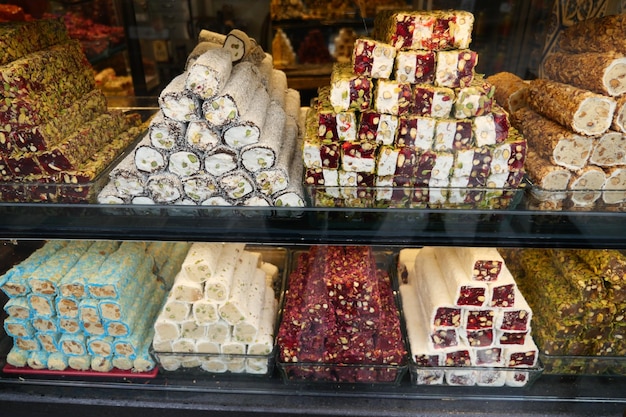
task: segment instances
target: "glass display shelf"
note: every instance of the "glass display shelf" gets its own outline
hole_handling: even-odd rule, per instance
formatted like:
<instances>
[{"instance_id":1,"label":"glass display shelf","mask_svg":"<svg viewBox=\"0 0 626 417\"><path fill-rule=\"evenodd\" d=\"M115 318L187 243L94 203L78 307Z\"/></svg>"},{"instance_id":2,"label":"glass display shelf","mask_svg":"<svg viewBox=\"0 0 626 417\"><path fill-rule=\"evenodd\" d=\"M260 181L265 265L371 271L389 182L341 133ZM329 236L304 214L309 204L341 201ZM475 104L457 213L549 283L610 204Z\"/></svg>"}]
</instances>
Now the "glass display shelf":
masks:
<instances>
[{"instance_id":1,"label":"glass display shelf","mask_svg":"<svg viewBox=\"0 0 626 417\"><path fill-rule=\"evenodd\" d=\"M626 214L617 212L539 211L519 209L500 210L335 208L237 207L164 206L25 203L0 203L0 237L4 239L100 239L222 241L226 235L230 241L237 242L307 244L326 243L331 244L352 243L394 246L429 245L460 245L518 247L541 247L626 248Z\"/></svg>"}]
</instances>

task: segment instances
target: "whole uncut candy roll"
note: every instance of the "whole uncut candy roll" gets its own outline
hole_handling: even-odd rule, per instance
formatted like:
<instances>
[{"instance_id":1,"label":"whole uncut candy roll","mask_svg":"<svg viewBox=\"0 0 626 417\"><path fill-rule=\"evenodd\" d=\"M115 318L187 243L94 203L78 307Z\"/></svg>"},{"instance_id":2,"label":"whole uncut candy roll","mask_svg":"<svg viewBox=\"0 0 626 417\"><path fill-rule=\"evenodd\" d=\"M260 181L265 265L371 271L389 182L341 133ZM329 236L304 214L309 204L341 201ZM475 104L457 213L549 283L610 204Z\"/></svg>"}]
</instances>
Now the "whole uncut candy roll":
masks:
<instances>
[{"instance_id":1,"label":"whole uncut candy roll","mask_svg":"<svg viewBox=\"0 0 626 417\"><path fill-rule=\"evenodd\" d=\"M219 48L213 48L208 50L196 58L193 64L188 68L185 83L185 88L193 93L203 100L210 99L219 93L225 86L231 74L232 66L231 54L228 50Z\"/></svg>"},{"instance_id":2,"label":"whole uncut candy roll","mask_svg":"<svg viewBox=\"0 0 626 417\"><path fill-rule=\"evenodd\" d=\"M90 245L85 242L72 242L57 251L54 257L48 260L33 271L29 278L29 284L31 288L31 292L35 294L54 296L58 294L59 290L58 286L63 277L69 272L84 253L89 249Z\"/></svg>"},{"instance_id":3,"label":"whole uncut candy roll","mask_svg":"<svg viewBox=\"0 0 626 417\"><path fill-rule=\"evenodd\" d=\"M626 92L626 57L621 53L612 51L608 52L586 52L578 54L556 51L549 54L544 61L543 67L546 78L600 94L616 97Z\"/></svg>"},{"instance_id":4,"label":"whole uncut candy roll","mask_svg":"<svg viewBox=\"0 0 626 417\"><path fill-rule=\"evenodd\" d=\"M262 195L270 196L286 189L291 181L290 176L290 165L294 158L300 158L300 155L296 155L295 151L298 146L297 133L297 126L291 125L287 119L283 135L282 144L279 155L273 168L261 170L255 174L254 178L257 189Z\"/></svg>"},{"instance_id":5,"label":"whole uncut candy roll","mask_svg":"<svg viewBox=\"0 0 626 417\"><path fill-rule=\"evenodd\" d=\"M242 166L249 172L254 173L264 169L272 168L275 164L279 154L283 145L283 136L286 119L286 115L283 109L278 102L271 102L267 110L266 122L258 142L243 147L240 152L240 158Z\"/></svg>"},{"instance_id":6,"label":"whole uncut candy roll","mask_svg":"<svg viewBox=\"0 0 626 417\"><path fill-rule=\"evenodd\" d=\"M587 19L576 23L562 31L559 36L559 46L562 50L576 53L581 52L602 52L617 51L622 53L626 53L626 40L618 35L626 30L626 17L623 13Z\"/></svg>"},{"instance_id":7,"label":"whole uncut candy roll","mask_svg":"<svg viewBox=\"0 0 626 417\"><path fill-rule=\"evenodd\" d=\"M486 81L495 87L495 92L494 96L497 103L502 106L505 110L511 114L521 108L527 106L528 90L528 83L515 74L508 72L499 72L486 78Z\"/></svg>"},{"instance_id":8,"label":"whole uncut candy roll","mask_svg":"<svg viewBox=\"0 0 626 417\"><path fill-rule=\"evenodd\" d=\"M266 125L267 111L270 105L270 97L264 86L258 85L249 106L240 115L238 119L224 127L222 135L224 143L234 149L240 149L244 146L254 144L259 142L263 131Z\"/></svg>"},{"instance_id":9,"label":"whole uncut candy roll","mask_svg":"<svg viewBox=\"0 0 626 417\"><path fill-rule=\"evenodd\" d=\"M511 121L519 130L535 152L555 164L573 170L580 169L586 165L594 148L596 140L590 137L580 135L545 117L530 108L526 107L520 109L512 115Z\"/></svg>"},{"instance_id":10,"label":"whole uncut candy roll","mask_svg":"<svg viewBox=\"0 0 626 417\"><path fill-rule=\"evenodd\" d=\"M192 93L185 89L186 78L186 74L182 73L174 78L161 92L158 98L159 106L164 115L169 118L181 122L187 122L200 119L201 109L201 101Z\"/></svg>"},{"instance_id":11,"label":"whole uncut candy roll","mask_svg":"<svg viewBox=\"0 0 626 417\"><path fill-rule=\"evenodd\" d=\"M529 83L529 105L532 109L546 117L578 133L590 136L602 134L611 126L616 105L615 101L611 98L569 85L544 79L535 79Z\"/></svg>"},{"instance_id":12,"label":"whole uncut candy roll","mask_svg":"<svg viewBox=\"0 0 626 417\"><path fill-rule=\"evenodd\" d=\"M232 29L226 36L223 43L223 48L230 53L231 59L234 64L238 63L251 54L257 45L254 39L250 38L245 32L237 29Z\"/></svg>"}]
</instances>

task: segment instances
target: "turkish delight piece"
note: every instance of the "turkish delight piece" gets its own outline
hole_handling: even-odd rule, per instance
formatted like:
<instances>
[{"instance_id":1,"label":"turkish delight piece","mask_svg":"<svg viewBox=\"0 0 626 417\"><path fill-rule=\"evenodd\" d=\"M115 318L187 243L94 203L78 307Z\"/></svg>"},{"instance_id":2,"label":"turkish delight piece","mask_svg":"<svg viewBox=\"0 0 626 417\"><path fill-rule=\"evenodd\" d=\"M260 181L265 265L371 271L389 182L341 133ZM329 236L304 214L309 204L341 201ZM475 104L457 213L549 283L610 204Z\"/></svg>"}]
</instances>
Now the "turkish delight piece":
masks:
<instances>
[{"instance_id":1,"label":"turkish delight piece","mask_svg":"<svg viewBox=\"0 0 626 417\"><path fill-rule=\"evenodd\" d=\"M164 115L170 119L182 122L187 122L200 119L201 109L201 101L192 93L185 89L186 77L184 73L175 77L161 92L158 98L159 106Z\"/></svg>"},{"instance_id":2,"label":"turkish delight piece","mask_svg":"<svg viewBox=\"0 0 626 417\"><path fill-rule=\"evenodd\" d=\"M614 50L606 52L593 52L571 53L560 51L551 52L545 59L543 66L546 78L600 94L614 97L622 95L626 90L626 83L624 79L626 74L626 58L621 53ZM585 76L581 76L584 72Z\"/></svg>"},{"instance_id":3,"label":"turkish delight piece","mask_svg":"<svg viewBox=\"0 0 626 417\"><path fill-rule=\"evenodd\" d=\"M377 112L378 111L368 110L370 111L365 111L360 114L358 126L358 140L365 141L375 141L384 145L390 145L393 143L398 131L399 121L398 117L394 115Z\"/></svg>"},{"instance_id":4,"label":"turkish delight piece","mask_svg":"<svg viewBox=\"0 0 626 417\"><path fill-rule=\"evenodd\" d=\"M145 137L146 138L140 142L134 151L135 165L139 171L142 171L148 173L158 172L164 169L166 165L166 160L163 154L158 150L150 146L145 144L149 138Z\"/></svg>"},{"instance_id":5,"label":"turkish delight piece","mask_svg":"<svg viewBox=\"0 0 626 417\"><path fill-rule=\"evenodd\" d=\"M356 40L353 48L352 61L354 73L363 76L378 79L389 79L393 69L396 53L396 49L392 46L388 44L371 39L361 37Z\"/></svg>"},{"instance_id":6,"label":"turkish delight piece","mask_svg":"<svg viewBox=\"0 0 626 417\"><path fill-rule=\"evenodd\" d=\"M497 329L509 331L529 331L531 327L531 320L533 315L532 310L521 292L516 288L515 301L515 305L511 307L499 309L495 318L495 326Z\"/></svg>"},{"instance_id":7,"label":"turkish delight piece","mask_svg":"<svg viewBox=\"0 0 626 417\"><path fill-rule=\"evenodd\" d=\"M434 51L422 50L399 50L396 55L395 70L395 79L401 82L406 82L412 84L432 84L434 80L436 60L436 55Z\"/></svg>"},{"instance_id":8,"label":"turkish delight piece","mask_svg":"<svg viewBox=\"0 0 626 417\"><path fill-rule=\"evenodd\" d=\"M571 191L570 196L571 201L575 207L593 207L602 195L602 191L607 179L606 173L600 168L596 166L587 166L574 174L568 187Z\"/></svg>"},{"instance_id":9,"label":"turkish delight piece","mask_svg":"<svg viewBox=\"0 0 626 417\"><path fill-rule=\"evenodd\" d=\"M454 153L450 152L435 152L436 157L432 166L430 178L428 183L429 187L428 198L429 204L438 205L445 203L447 201L448 193L448 188L450 185L450 180L454 162Z\"/></svg>"},{"instance_id":10,"label":"turkish delight piece","mask_svg":"<svg viewBox=\"0 0 626 417\"><path fill-rule=\"evenodd\" d=\"M549 250L548 252L553 258L555 266L561 271L564 282L579 291L581 298L585 300L594 300L605 297L605 289L603 277L599 275L573 251L565 250Z\"/></svg>"},{"instance_id":11,"label":"turkish delight piece","mask_svg":"<svg viewBox=\"0 0 626 417\"><path fill-rule=\"evenodd\" d=\"M215 177L209 174L198 174L189 177L182 180L182 185L185 196L186 196L196 202L202 202L218 193L218 189Z\"/></svg>"},{"instance_id":12,"label":"turkish delight piece","mask_svg":"<svg viewBox=\"0 0 626 417\"><path fill-rule=\"evenodd\" d=\"M472 280L489 282L498 280L502 271L505 266L504 260L496 248L462 247L454 247L455 251L464 269Z\"/></svg>"},{"instance_id":13,"label":"turkish delight piece","mask_svg":"<svg viewBox=\"0 0 626 417\"><path fill-rule=\"evenodd\" d=\"M612 98L601 95L566 84L544 79L531 80L529 87L529 107L546 117L580 134L592 136L604 133L612 124L616 103Z\"/></svg>"},{"instance_id":14,"label":"turkish delight piece","mask_svg":"<svg viewBox=\"0 0 626 417\"><path fill-rule=\"evenodd\" d=\"M232 66L232 62L230 53L227 49L213 48L208 50L196 58L194 62L188 69L186 73L185 88L197 95L200 99L205 100L212 98L220 92L226 84L231 74Z\"/></svg>"},{"instance_id":15,"label":"turkish delight piece","mask_svg":"<svg viewBox=\"0 0 626 417\"><path fill-rule=\"evenodd\" d=\"M246 33L238 29L232 29L225 37L223 43L223 48L230 53L231 57L232 63L236 64L242 61L252 53L257 46L256 41L248 36Z\"/></svg>"},{"instance_id":16,"label":"turkish delight piece","mask_svg":"<svg viewBox=\"0 0 626 417\"><path fill-rule=\"evenodd\" d=\"M526 340L531 338L530 332L526 331L510 331L498 330L496 329L494 338L496 343L500 346L520 345L524 345Z\"/></svg>"},{"instance_id":17,"label":"turkish delight piece","mask_svg":"<svg viewBox=\"0 0 626 417\"><path fill-rule=\"evenodd\" d=\"M497 331L492 328L487 328L483 329L471 330L466 329L462 330L460 335L461 339L464 343L472 348L487 347L493 346L494 344L497 333Z\"/></svg>"},{"instance_id":18,"label":"turkish delight piece","mask_svg":"<svg viewBox=\"0 0 626 417\"><path fill-rule=\"evenodd\" d=\"M63 43L70 39L65 26L62 21L55 19L36 19L36 20L20 22L4 22L0 30L0 65L4 65L33 53L47 48L53 45Z\"/></svg>"},{"instance_id":19,"label":"turkish delight piece","mask_svg":"<svg viewBox=\"0 0 626 417\"><path fill-rule=\"evenodd\" d=\"M479 281L473 280L469 272L463 265L458 257L454 248L436 247L432 252L436 259L442 274L444 284L452 296L455 305L464 306L482 307L488 304L489 300L488 288L487 284Z\"/></svg>"},{"instance_id":20,"label":"turkish delight piece","mask_svg":"<svg viewBox=\"0 0 626 417\"><path fill-rule=\"evenodd\" d=\"M626 42L621 39L615 39L614 32L617 28L623 28L626 23L625 17L621 14L593 18L575 23L562 32L559 37L559 45L562 50L576 53L581 52L595 52L622 51L626 50Z\"/></svg>"},{"instance_id":21,"label":"turkish delight piece","mask_svg":"<svg viewBox=\"0 0 626 417\"><path fill-rule=\"evenodd\" d=\"M262 85L258 85L249 105L240 113L239 118L228 124L222 131L223 141L232 148L239 149L244 146L253 144L259 142L265 128L272 124L268 119L268 111L270 104L270 96Z\"/></svg>"},{"instance_id":22,"label":"turkish delight piece","mask_svg":"<svg viewBox=\"0 0 626 417\"><path fill-rule=\"evenodd\" d=\"M626 169L618 167L613 167L608 169L607 170L607 178L603 188L602 201L607 204L617 204L626 201L626 193L624 190L626 187Z\"/></svg>"},{"instance_id":23,"label":"turkish delight piece","mask_svg":"<svg viewBox=\"0 0 626 417\"><path fill-rule=\"evenodd\" d=\"M504 308L515 306L516 284L512 274L505 265L502 265L498 278L494 281L489 281L488 283L490 294L490 306Z\"/></svg>"},{"instance_id":24,"label":"turkish delight piece","mask_svg":"<svg viewBox=\"0 0 626 417\"><path fill-rule=\"evenodd\" d=\"M453 116L460 119L481 116L490 113L495 100L494 99L495 87L490 84L481 77L475 77L470 85L459 88L456 92L456 100L453 109Z\"/></svg>"},{"instance_id":25,"label":"turkish delight piece","mask_svg":"<svg viewBox=\"0 0 626 417\"><path fill-rule=\"evenodd\" d=\"M609 131L598 138L593 138L594 144L595 145L589 156L589 163L602 167L609 167L623 165L626 163L626 137L620 132Z\"/></svg>"},{"instance_id":26,"label":"turkish delight piece","mask_svg":"<svg viewBox=\"0 0 626 417\"><path fill-rule=\"evenodd\" d=\"M376 152L378 145L374 142L366 141L364 142L345 142L341 144L341 168L345 171L353 172L374 173L376 166Z\"/></svg>"},{"instance_id":27,"label":"turkish delight piece","mask_svg":"<svg viewBox=\"0 0 626 417\"><path fill-rule=\"evenodd\" d=\"M626 95L622 95L621 97L616 98L616 108L611 128L612 129L619 132L626 133Z\"/></svg>"},{"instance_id":28,"label":"turkish delight piece","mask_svg":"<svg viewBox=\"0 0 626 417\"><path fill-rule=\"evenodd\" d=\"M472 120L473 126L473 132L477 147L478 146L494 145L504 142L509 136L510 123L508 114L502 108L496 104L494 104L490 113L474 117Z\"/></svg>"},{"instance_id":29,"label":"turkish delight piece","mask_svg":"<svg viewBox=\"0 0 626 417\"><path fill-rule=\"evenodd\" d=\"M428 150L432 148L435 136L436 123L436 119L430 117L426 117L407 115L399 118L399 124L397 133L395 139L395 144L398 146L404 146L422 150Z\"/></svg>"},{"instance_id":30,"label":"turkish delight piece","mask_svg":"<svg viewBox=\"0 0 626 417\"><path fill-rule=\"evenodd\" d=\"M557 123L528 108L522 108L513 114L512 121L522 134L529 144L538 154L558 165L576 171L586 165L594 149L595 139L577 134Z\"/></svg>"},{"instance_id":31,"label":"turkish delight piece","mask_svg":"<svg viewBox=\"0 0 626 417\"><path fill-rule=\"evenodd\" d=\"M145 189L149 196L156 202L166 204L172 203L180 199L183 194L183 189L182 182L179 176L171 173L167 173L152 174L147 180L145 184Z\"/></svg>"},{"instance_id":32,"label":"turkish delight piece","mask_svg":"<svg viewBox=\"0 0 626 417\"><path fill-rule=\"evenodd\" d=\"M350 64L334 64L331 76L331 80L330 101L336 112L351 110L362 111L368 110L371 106L373 97L373 81L369 78L353 74Z\"/></svg>"},{"instance_id":33,"label":"turkish delight piece","mask_svg":"<svg viewBox=\"0 0 626 417\"><path fill-rule=\"evenodd\" d=\"M522 345L510 346L505 346L503 353L506 366L511 367L535 367L537 364L539 352L537 347L532 338L528 337Z\"/></svg>"},{"instance_id":34,"label":"turkish delight piece","mask_svg":"<svg viewBox=\"0 0 626 417\"><path fill-rule=\"evenodd\" d=\"M404 83L393 80L378 80L374 93L373 102L375 110L381 113L392 114L392 115L401 116L409 113L413 102L412 92L412 86L408 83Z\"/></svg>"},{"instance_id":35,"label":"turkish delight piece","mask_svg":"<svg viewBox=\"0 0 626 417\"><path fill-rule=\"evenodd\" d=\"M165 116L160 109L150 121L149 130L150 142L155 148L169 151L180 145L185 137L185 135L187 124L183 122L171 119Z\"/></svg>"},{"instance_id":36,"label":"turkish delight piece","mask_svg":"<svg viewBox=\"0 0 626 417\"><path fill-rule=\"evenodd\" d=\"M489 347L482 347L474 349L473 361L472 365L477 366L499 367L504 365L503 348L495 346Z\"/></svg>"},{"instance_id":37,"label":"turkish delight piece","mask_svg":"<svg viewBox=\"0 0 626 417\"><path fill-rule=\"evenodd\" d=\"M495 87L495 92L494 97L497 103L505 109L510 114L527 105L528 93L528 83L515 74L504 71L492 75L486 78L486 81Z\"/></svg>"},{"instance_id":38,"label":"turkish delight piece","mask_svg":"<svg viewBox=\"0 0 626 417\"><path fill-rule=\"evenodd\" d=\"M447 118L451 116L452 109L456 98L454 90L447 87L442 87L426 84L415 84L413 94L413 111L416 115L423 116L427 116L435 118Z\"/></svg>"},{"instance_id":39,"label":"turkish delight piece","mask_svg":"<svg viewBox=\"0 0 626 417\"><path fill-rule=\"evenodd\" d=\"M416 257L414 267L415 275L409 283L419 286L420 290L420 299L423 304L430 325L439 328L458 328L461 324L461 308L455 305L453 298L446 286L439 285L443 280L443 274L436 260L433 247L423 247Z\"/></svg>"},{"instance_id":40,"label":"turkish delight piece","mask_svg":"<svg viewBox=\"0 0 626 417\"><path fill-rule=\"evenodd\" d=\"M330 101L330 86L326 86L318 89L318 99L316 108L317 112L319 129L318 133L320 139L328 141L338 141L355 140L357 137L357 130L359 127L357 120L357 115L354 110L341 111L336 112Z\"/></svg>"},{"instance_id":41,"label":"turkish delight piece","mask_svg":"<svg viewBox=\"0 0 626 417\"><path fill-rule=\"evenodd\" d=\"M221 139L219 131L210 127L206 121L200 120L192 121L188 123L184 132L184 136L181 136L179 140L184 138L184 143L193 150L202 151L208 151L214 148L219 144ZM167 150L172 150L173 146L167 146Z\"/></svg>"},{"instance_id":42,"label":"turkish delight piece","mask_svg":"<svg viewBox=\"0 0 626 417\"><path fill-rule=\"evenodd\" d=\"M472 121L469 119L438 119L435 126L435 133L433 146L433 150L438 151L457 151L471 148L474 145L472 131Z\"/></svg>"},{"instance_id":43,"label":"turkish delight piece","mask_svg":"<svg viewBox=\"0 0 626 417\"><path fill-rule=\"evenodd\" d=\"M266 124L265 128L261 131L261 135L257 143L250 144L243 147L240 151L240 160L243 167L249 172L254 173L264 169L272 168L275 164L280 153L283 143L283 136L286 120L286 115L284 110L279 103L274 101L267 108Z\"/></svg>"},{"instance_id":44,"label":"turkish delight piece","mask_svg":"<svg viewBox=\"0 0 626 417\"><path fill-rule=\"evenodd\" d=\"M566 190L572 175L571 171L563 167L557 166L552 164L547 160L531 150L527 152L526 161L527 159L526 167L529 177L533 184L543 190L558 191ZM551 193L552 198L558 198L557 193Z\"/></svg>"},{"instance_id":45,"label":"turkish delight piece","mask_svg":"<svg viewBox=\"0 0 626 417\"><path fill-rule=\"evenodd\" d=\"M478 62L478 53L469 49L464 49L460 50L442 51L437 52L437 62L435 72L435 85L442 87L459 88L470 86L475 76L475 67Z\"/></svg>"}]
</instances>

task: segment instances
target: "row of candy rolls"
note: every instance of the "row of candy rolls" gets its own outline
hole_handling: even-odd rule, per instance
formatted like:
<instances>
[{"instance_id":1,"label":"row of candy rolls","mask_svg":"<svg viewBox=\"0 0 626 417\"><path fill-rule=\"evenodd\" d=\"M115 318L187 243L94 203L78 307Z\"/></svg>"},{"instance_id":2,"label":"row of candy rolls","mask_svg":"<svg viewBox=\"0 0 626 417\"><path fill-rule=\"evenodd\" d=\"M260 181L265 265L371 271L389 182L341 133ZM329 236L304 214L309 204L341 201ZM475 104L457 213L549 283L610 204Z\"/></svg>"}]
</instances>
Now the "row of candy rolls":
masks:
<instances>
[{"instance_id":1,"label":"row of candy rolls","mask_svg":"<svg viewBox=\"0 0 626 417\"><path fill-rule=\"evenodd\" d=\"M319 187L328 204L378 204L405 206L441 206L449 203L473 206L491 198L493 205L507 204L511 195L501 189L517 188L523 176L523 164L526 153L526 141L515 129L510 129L508 114L494 99L495 88L475 71L479 56L469 49L474 16L464 11L420 12L381 14L375 22L375 38L357 38L351 64L337 64L333 69L330 86L321 88L307 116L302 162L306 166L305 183ZM466 189L490 187L489 193Z\"/></svg>"},{"instance_id":2,"label":"row of candy rolls","mask_svg":"<svg viewBox=\"0 0 626 417\"><path fill-rule=\"evenodd\" d=\"M245 44L250 39L240 31L235 31L222 39L199 42L210 46L200 48L202 52L189 61L186 71L173 79L159 95L160 110L150 123L149 131L132 153L111 172L109 183L99 195L99 202L109 203L272 206L277 205L300 206L304 204L301 187L301 169L294 157L299 133L298 123L300 103L300 93L288 87L285 73L274 68L271 54L255 52L243 57L230 48L238 39Z\"/></svg>"},{"instance_id":3,"label":"row of candy rolls","mask_svg":"<svg viewBox=\"0 0 626 417\"><path fill-rule=\"evenodd\" d=\"M142 372L154 369L155 363L149 353L152 324L188 248L187 243L157 243L101 241L49 241L24 261L10 269L0 280L2 289L9 298L4 308L8 315L4 325L6 332L15 340L6 362L14 366L63 371L67 369L107 372L114 368Z\"/></svg>"},{"instance_id":4,"label":"row of candy rolls","mask_svg":"<svg viewBox=\"0 0 626 417\"><path fill-rule=\"evenodd\" d=\"M154 325L154 336L153 345L163 369L170 371L176 370L181 367L188 368L200 367L203 371L219 373L225 372L263 374L268 372L270 365L269 358L274 346L274 329L278 307L273 284L278 277L278 267L263 260L262 253L246 250L244 243L194 243L187 255Z\"/></svg>"},{"instance_id":5,"label":"row of candy rolls","mask_svg":"<svg viewBox=\"0 0 626 417\"><path fill-rule=\"evenodd\" d=\"M406 249L401 251L399 258L399 270L405 271L406 280L400 287L412 358L418 366L416 379L418 384L441 384L445 380L449 385L522 386L528 382L529 373L522 370L503 370L502 368L525 368L537 366L538 351L530 334L532 311L522 295L499 253L493 248L424 247L420 249ZM464 370L467 366L491 368L484 371ZM452 367L450 370L439 368L430 371L427 367Z\"/></svg>"}]
</instances>

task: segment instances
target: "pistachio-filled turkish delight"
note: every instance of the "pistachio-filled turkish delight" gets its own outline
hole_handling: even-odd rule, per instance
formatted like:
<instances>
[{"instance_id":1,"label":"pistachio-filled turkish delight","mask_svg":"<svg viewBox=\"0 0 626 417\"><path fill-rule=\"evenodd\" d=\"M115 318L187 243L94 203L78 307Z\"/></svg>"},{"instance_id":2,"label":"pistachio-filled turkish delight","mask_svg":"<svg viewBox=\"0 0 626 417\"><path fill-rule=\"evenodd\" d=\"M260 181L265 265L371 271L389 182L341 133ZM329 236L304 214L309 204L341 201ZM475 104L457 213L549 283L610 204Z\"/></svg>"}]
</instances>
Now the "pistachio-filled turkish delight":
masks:
<instances>
[{"instance_id":1,"label":"pistachio-filled turkish delight","mask_svg":"<svg viewBox=\"0 0 626 417\"><path fill-rule=\"evenodd\" d=\"M446 87L440 87L427 84L417 84L414 86L413 99L414 99L413 110L417 115L424 116L429 116L435 118L450 118L456 96L453 89Z\"/></svg>"},{"instance_id":2,"label":"pistachio-filled turkish delight","mask_svg":"<svg viewBox=\"0 0 626 417\"><path fill-rule=\"evenodd\" d=\"M392 80L378 80L374 91L373 104L375 110L381 113L392 114L392 115L401 116L409 113L411 109L411 105L413 101L412 94L413 94L411 85L408 83L403 83Z\"/></svg>"},{"instance_id":3,"label":"pistachio-filled turkish delight","mask_svg":"<svg viewBox=\"0 0 626 417\"><path fill-rule=\"evenodd\" d=\"M196 58L194 62L187 70L187 74L185 82L185 88L191 91L204 100L211 98L218 94L225 86L231 74L232 66L231 54L228 50L221 48L213 48L208 50Z\"/></svg>"},{"instance_id":4,"label":"pistachio-filled turkish delight","mask_svg":"<svg viewBox=\"0 0 626 417\"><path fill-rule=\"evenodd\" d=\"M320 139L328 141L334 141L355 140L357 136L357 129L359 125L357 121L358 114L353 110L342 111L336 112L330 100L330 86L323 86L318 91L318 96L316 106L319 128L318 134Z\"/></svg>"},{"instance_id":5,"label":"pistachio-filled turkish delight","mask_svg":"<svg viewBox=\"0 0 626 417\"><path fill-rule=\"evenodd\" d=\"M0 29L0 65L5 65L32 53L69 40L68 34L63 22L59 19L36 19L38 20L19 22L4 22Z\"/></svg>"},{"instance_id":6,"label":"pistachio-filled turkish delight","mask_svg":"<svg viewBox=\"0 0 626 417\"><path fill-rule=\"evenodd\" d=\"M435 70L435 85L442 87L457 88L470 86L475 76L475 68L478 62L478 54L474 51L466 49L461 50L439 51L437 54L437 62Z\"/></svg>"},{"instance_id":7,"label":"pistachio-filled turkish delight","mask_svg":"<svg viewBox=\"0 0 626 417\"><path fill-rule=\"evenodd\" d=\"M365 38L358 38L355 42L353 49L352 59L353 69L355 74L378 79L389 79L393 69L396 53L396 49L391 45L371 39Z\"/></svg>"},{"instance_id":8,"label":"pistachio-filled turkish delight","mask_svg":"<svg viewBox=\"0 0 626 417\"><path fill-rule=\"evenodd\" d=\"M336 111L344 111L351 110L363 111L369 109L372 104L374 85L371 78L358 75L353 73L350 64L337 64L333 66L330 83L330 100L332 105Z\"/></svg>"},{"instance_id":9,"label":"pistachio-filled turkish delight","mask_svg":"<svg viewBox=\"0 0 626 417\"><path fill-rule=\"evenodd\" d=\"M432 84L434 81L436 61L436 52L425 50L399 50L396 55L395 70L395 79L401 82L407 82L413 84Z\"/></svg>"},{"instance_id":10,"label":"pistachio-filled turkish delight","mask_svg":"<svg viewBox=\"0 0 626 417\"><path fill-rule=\"evenodd\" d=\"M160 108L164 115L170 119L182 122L187 122L200 119L201 113L202 102L194 94L185 88L186 76L184 73L177 76L173 79L168 84L161 92L158 99Z\"/></svg>"}]
</instances>

